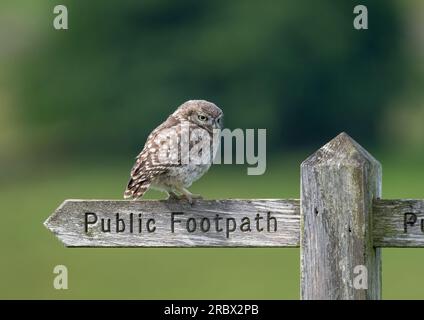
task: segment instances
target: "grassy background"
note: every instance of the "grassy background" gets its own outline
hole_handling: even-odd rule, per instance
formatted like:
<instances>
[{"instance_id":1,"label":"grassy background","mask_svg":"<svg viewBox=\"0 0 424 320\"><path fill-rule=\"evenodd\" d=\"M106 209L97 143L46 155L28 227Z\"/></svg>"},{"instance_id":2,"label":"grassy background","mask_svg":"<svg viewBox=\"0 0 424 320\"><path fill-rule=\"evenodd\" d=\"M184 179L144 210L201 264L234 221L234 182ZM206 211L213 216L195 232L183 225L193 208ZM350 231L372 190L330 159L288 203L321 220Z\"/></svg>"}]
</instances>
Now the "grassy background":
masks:
<instances>
[{"instance_id":1,"label":"grassy background","mask_svg":"<svg viewBox=\"0 0 424 320\"><path fill-rule=\"evenodd\" d=\"M0 298L40 299L53 298L164 299L299 299L299 249L84 249L67 249L41 224L65 198L103 198L120 199L130 162L114 160L100 164L88 161L74 165L38 165L37 171L21 168L23 179L3 179L0 185L0 201L2 209L0 240L1 261L0 266ZM270 160L265 176L246 176L244 166L216 166L201 180L193 186L193 191L198 192L209 198L299 198L299 164L308 154L282 155ZM383 298L419 299L424 297L424 279L421 275L421 268L424 262L424 249L383 249ZM384 165L384 198L423 198L421 190L424 173L421 169L421 157L407 163L398 156L385 154L377 156ZM55 290L53 286L53 267L59 264L67 265L69 273L69 290ZM150 192L149 198L159 198L162 194Z\"/></svg>"},{"instance_id":2,"label":"grassy background","mask_svg":"<svg viewBox=\"0 0 424 320\"><path fill-rule=\"evenodd\" d=\"M308 0L263 1L129 0L61 0L69 8L69 30L55 30L52 25L54 0L1 0L0 8L0 298L217 298L299 298L299 249L66 249L43 225L43 221L67 198L120 199L135 155L139 152L149 132L182 102L194 98L209 99L224 109L226 128L267 128L267 174L258 177L248 176L244 166L216 166L191 189L209 198L299 198L299 164L313 151L341 131L347 131L382 162L384 173L383 194L385 198L424 198L424 125L424 25L424 2L420 0L365 0L369 13L369 30L359 31L352 28L353 10L358 1ZM384 249L383 254L383 298L424 298L424 278L420 273L424 258L424 249ZM53 267L59 264L67 265L69 272L69 291L53 290ZM153 199L163 195L148 193Z\"/></svg>"}]
</instances>

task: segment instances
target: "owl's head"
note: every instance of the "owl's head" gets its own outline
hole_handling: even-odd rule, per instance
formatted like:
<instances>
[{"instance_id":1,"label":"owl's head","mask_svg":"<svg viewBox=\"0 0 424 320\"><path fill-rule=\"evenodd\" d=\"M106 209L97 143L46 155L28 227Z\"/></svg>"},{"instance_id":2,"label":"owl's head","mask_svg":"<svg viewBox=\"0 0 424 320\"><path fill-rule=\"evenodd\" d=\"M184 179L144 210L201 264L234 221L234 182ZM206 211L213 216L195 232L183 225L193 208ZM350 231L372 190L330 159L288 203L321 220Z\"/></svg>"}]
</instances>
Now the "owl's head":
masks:
<instances>
[{"instance_id":1,"label":"owl's head","mask_svg":"<svg viewBox=\"0 0 424 320\"><path fill-rule=\"evenodd\" d=\"M181 105L172 115L181 121L188 121L197 125L211 132L215 129L223 129L223 113L221 109L213 103L209 102L205 100L189 100Z\"/></svg>"}]
</instances>

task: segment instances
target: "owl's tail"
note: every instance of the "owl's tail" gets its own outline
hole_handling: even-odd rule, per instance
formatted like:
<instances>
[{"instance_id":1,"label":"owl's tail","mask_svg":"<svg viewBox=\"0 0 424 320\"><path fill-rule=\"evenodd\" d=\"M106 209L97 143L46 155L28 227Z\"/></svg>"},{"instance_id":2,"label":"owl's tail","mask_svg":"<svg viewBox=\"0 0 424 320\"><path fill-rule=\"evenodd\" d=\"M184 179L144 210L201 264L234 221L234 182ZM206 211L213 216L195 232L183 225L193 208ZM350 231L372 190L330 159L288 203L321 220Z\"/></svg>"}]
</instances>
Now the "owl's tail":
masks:
<instances>
[{"instance_id":1,"label":"owl's tail","mask_svg":"<svg viewBox=\"0 0 424 320\"><path fill-rule=\"evenodd\" d=\"M136 199L142 197L147 190L149 188L150 184L148 181L144 180L135 180L131 178L124 193L124 199Z\"/></svg>"}]
</instances>

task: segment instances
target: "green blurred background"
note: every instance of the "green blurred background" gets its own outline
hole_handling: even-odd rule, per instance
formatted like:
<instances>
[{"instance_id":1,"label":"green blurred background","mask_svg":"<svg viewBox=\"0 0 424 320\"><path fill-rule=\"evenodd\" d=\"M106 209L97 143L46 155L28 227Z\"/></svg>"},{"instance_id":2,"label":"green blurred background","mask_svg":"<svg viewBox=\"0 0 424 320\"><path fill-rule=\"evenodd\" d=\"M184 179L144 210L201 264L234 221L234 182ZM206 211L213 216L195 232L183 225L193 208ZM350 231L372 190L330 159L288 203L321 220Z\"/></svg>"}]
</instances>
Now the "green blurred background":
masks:
<instances>
[{"instance_id":1,"label":"green blurred background","mask_svg":"<svg viewBox=\"0 0 424 320\"><path fill-rule=\"evenodd\" d=\"M99 0L91 1L1 0L0 12L0 298L44 298L215 299L297 299L299 295L299 249L66 249L41 223L66 198L91 198L120 199L135 157L141 149L148 133L185 100L199 98L211 100L224 109L226 128L267 128L268 166L263 176L246 176L246 166L217 165L191 189L209 198L299 198L299 164L311 153L342 131L346 131L382 162L384 173L383 193L385 198L424 198L424 101L424 4L421 0L361 1L369 9L369 30L359 31L353 29L353 9L358 1L302 0L272 1L159 1ZM424 298L424 279L421 268L424 262L424 249L383 249L383 298ZM53 28L53 6L64 3L69 9L69 30L59 32ZM53 290L53 267L59 264L67 265L69 272L69 290ZM162 194L149 192L147 198L163 198Z\"/></svg>"}]
</instances>

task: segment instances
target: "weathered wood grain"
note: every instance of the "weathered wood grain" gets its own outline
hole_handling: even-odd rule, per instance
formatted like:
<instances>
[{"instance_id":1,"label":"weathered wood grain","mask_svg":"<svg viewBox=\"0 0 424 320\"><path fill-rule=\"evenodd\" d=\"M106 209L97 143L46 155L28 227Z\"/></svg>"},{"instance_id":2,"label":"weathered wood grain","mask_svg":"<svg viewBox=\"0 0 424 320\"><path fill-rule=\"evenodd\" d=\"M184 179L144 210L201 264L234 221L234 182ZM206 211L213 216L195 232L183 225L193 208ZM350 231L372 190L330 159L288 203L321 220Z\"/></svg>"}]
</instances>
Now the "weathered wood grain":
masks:
<instances>
[{"instance_id":1,"label":"weathered wood grain","mask_svg":"<svg viewBox=\"0 0 424 320\"><path fill-rule=\"evenodd\" d=\"M304 161L301 167L301 298L306 300L313 299L352 299L356 300L371 299L379 299L381 295L381 268L380 249L373 247L372 230L372 208L373 198L380 197L381 193L381 164L351 138L347 134L342 133ZM368 289L359 289L354 287L355 267L361 265L366 266L368 273Z\"/></svg>"},{"instance_id":2,"label":"weathered wood grain","mask_svg":"<svg viewBox=\"0 0 424 320\"><path fill-rule=\"evenodd\" d=\"M374 245L380 247L424 247L424 200L375 200L374 205L373 218L374 222L373 227L373 231Z\"/></svg>"},{"instance_id":3,"label":"weathered wood grain","mask_svg":"<svg viewBox=\"0 0 424 320\"><path fill-rule=\"evenodd\" d=\"M152 241L150 237L140 236L134 237L130 235L116 244L116 237L98 233L96 240L92 236L85 239L75 240L74 238L86 237L81 232L82 217L80 212L98 212L103 217L115 218L116 212L125 213L153 212L158 224L169 221L168 213L174 210L185 210L194 216L205 216L212 217L218 212L222 213L222 207L226 205L226 216L237 218L245 215L254 217L255 212L265 213L267 208L278 214L278 223L281 228L276 234L267 234L267 243L261 243L263 236L259 235L260 239L254 241L261 246L267 246L271 242L271 246L280 246L299 247L300 217L300 200L221 200L199 201L192 207L185 203L175 203L164 201L136 201L84 200L67 200L45 223L47 227L66 243L70 246L93 246L128 246L132 247L141 246L159 246ZM373 209L373 246L378 247L424 247L424 221L424 200L374 200ZM254 246L252 238L258 236L254 232L247 236L242 234L237 240L239 246ZM187 244L181 245L181 239L177 239L177 243L173 244L172 240L163 241L169 246L191 246ZM417 221L412 225L413 215L407 215L408 221L407 228L405 233L405 215L414 213ZM212 240L212 246L216 246L216 237L208 238L209 234L202 238L203 241ZM248 211L240 212L236 210L243 210L249 205ZM213 208L215 204L219 204L217 208ZM177 228L175 233L181 233ZM173 239L179 238L174 235ZM162 235L167 237L168 233ZM206 243L201 246L208 246ZM113 242L108 244L108 240Z\"/></svg>"},{"instance_id":4,"label":"weathered wood grain","mask_svg":"<svg viewBox=\"0 0 424 320\"><path fill-rule=\"evenodd\" d=\"M288 247L299 246L299 200L235 200L198 200L192 205L185 201L121 201L99 200L66 200L44 224L68 247ZM199 229L191 233L187 231L185 223L188 218L195 218L198 225L203 217L213 218L218 214L222 218L220 222L224 230L226 218L233 218L239 226L242 218L247 217L253 221L251 231L243 232L238 229L227 236L225 231L215 232L215 228L207 233ZM128 232L129 222L129 217L131 213L136 217L141 213L143 229L140 234L137 225L133 225L134 233ZM96 225L90 225L86 233L84 221L86 213L96 213L99 217ZM126 218L127 232L116 232L116 213ZM175 225L174 233L171 232L170 216L172 212L184 212L184 218L176 217L183 222ZM101 218L110 218L112 232L101 232ZM277 220L277 230L275 233L271 222L270 232L267 231L266 218L268 213ZM156 231L149 233L144 225L149 218L154 218ZM258 231L254 222L257 214L263 217L262 223L263 231ZM93 216L89 216L88 221L94 221Z\"/></svg>"}]
</instances>

